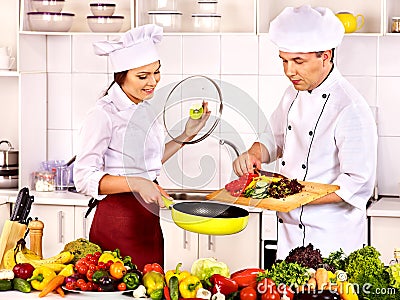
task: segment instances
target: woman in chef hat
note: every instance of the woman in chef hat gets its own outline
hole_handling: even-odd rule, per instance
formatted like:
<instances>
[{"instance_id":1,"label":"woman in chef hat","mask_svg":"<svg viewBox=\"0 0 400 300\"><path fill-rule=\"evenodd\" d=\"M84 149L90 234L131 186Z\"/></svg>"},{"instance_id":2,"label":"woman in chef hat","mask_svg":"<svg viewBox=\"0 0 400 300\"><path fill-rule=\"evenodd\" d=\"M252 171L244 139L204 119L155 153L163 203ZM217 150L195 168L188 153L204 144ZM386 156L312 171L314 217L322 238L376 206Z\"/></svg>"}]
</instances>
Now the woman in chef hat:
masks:
<instances>
[{"instance_id":1,"label":"woman in chef hat","mask_svg":"<svg viewBox=\"0 0 400 300\"><path fill-rule=\"evenodd\" d=\"M153 107L149 100L152 96L160 78L160 69L161 65L156 45L162 38L162 28L153 24L149 24L132 29L115 41L102 41L94 43L95 54L108 56L115 79L104 96L98 100L94 108L89 112L80 132L80 146L74 166L74 182L78 191L96 199L97 206L90 232L90 240L105 249L112 250L119 247L122 255L130 255L137 266L141 269L147 263L157 262L163 266L163 238L158 215L159 207L165 207L161 195L162 190L156 183L156 179L164 162L181 148L182 144L171 141L164 145L164 137L163 128L157 122ZM176 140L189 141L203 128L210 114L204 102L204 115L198 120L189 119L181 136Z\"/></svg>"},{"instance_id":2,"label":"woman in chef hat","mask_svg":"<svg viewBox=\"0 0 400 300\"><path fill-rule=\"evenodd\" d=\"M275 146L265 142L266 138L261 137L261 142L254 143L251 148L234 161L233 168L238 175L253 172L253 166L261 167L261 163L268 163L278 159L279 172L289 177L305 181L333 184L341 187L337 191L287 213L278 212L278 246L277 259L284 259L291 249L311 243L325 256L341 248L347 253L362 247L365 242L366 204L373 192L377 159L377 131L375 122L370 109L362 95L342 76L334 63L333 56L334 50L341 42L344 35L344 27L332 11L327 8L306 6L296 7L286 7L270 24L269 36L272 42L277 45L285 74L291 82L270 119L270 124L275 140Z\"/></svg>"}]
</instances>

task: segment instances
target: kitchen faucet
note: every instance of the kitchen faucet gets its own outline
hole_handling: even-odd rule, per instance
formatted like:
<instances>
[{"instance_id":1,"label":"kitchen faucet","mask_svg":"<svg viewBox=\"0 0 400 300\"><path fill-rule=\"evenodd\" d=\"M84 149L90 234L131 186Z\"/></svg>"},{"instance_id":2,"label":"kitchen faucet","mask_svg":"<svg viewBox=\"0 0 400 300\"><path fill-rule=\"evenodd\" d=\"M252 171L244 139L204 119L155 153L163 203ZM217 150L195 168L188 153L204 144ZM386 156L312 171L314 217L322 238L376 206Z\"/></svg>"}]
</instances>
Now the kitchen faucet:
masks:
<instances>
[{"instance_id":1,"label":"kitchen faucet","mask_svg":"<svg viewBox=\"0 0 400 300\"><path fill-rule=\"evenodd\" d=\"M230 146L235 152L235 153L237 156L238 158L240 154L238 149L232 142L222 139L220 139L219 142L220 145L222 145L226 144Z\"/></svg>"}]
</instances>

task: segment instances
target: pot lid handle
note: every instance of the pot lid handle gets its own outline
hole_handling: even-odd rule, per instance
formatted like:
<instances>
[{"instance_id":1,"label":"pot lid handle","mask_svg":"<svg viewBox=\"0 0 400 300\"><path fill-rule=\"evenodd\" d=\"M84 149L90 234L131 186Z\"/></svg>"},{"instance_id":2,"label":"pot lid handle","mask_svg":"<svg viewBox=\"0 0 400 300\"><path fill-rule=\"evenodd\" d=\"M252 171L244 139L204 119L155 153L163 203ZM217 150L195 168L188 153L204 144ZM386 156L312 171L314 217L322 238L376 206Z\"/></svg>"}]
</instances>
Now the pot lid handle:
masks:
<instances>
[{"instance_id":1,"label":"pot lid handle","mask_svg":"<svg viewBox=\"0 0 400 300\"><path fill-rule=\"evenodd\" d=\"M3 140L1 142L0 140L0 145L3 143L7 143L9 148L8 149L7 151L13 150L14 149L9 141Z\"/></svg>"}]
</instances>

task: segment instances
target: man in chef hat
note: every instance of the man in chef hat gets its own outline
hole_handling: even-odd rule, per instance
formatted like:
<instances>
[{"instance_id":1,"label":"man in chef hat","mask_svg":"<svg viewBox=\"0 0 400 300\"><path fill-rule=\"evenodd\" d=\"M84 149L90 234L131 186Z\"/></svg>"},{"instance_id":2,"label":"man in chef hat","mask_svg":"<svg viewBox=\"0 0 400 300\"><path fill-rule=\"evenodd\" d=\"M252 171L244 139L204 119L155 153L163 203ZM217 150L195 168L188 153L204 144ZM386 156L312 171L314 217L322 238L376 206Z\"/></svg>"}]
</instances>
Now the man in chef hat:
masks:
<instances>
[{"instance_id":1,"label":"man in chef hat","mask_svg":"<svg viewBox=\"0 0 400 300\"><path fill-rule=\"evenodd\" d=\"M340 73L333 59L334 50L341 42L344 35L344 26L329 8L305 6L299 7L287 7L270 23L269 38L279 49L279 56L282 61L285 74L291 83L271 117L269 133L274 136L275 145L266 142L267 131L261 134L260 140L233 162L233 168L237 175L253 172L254 166L260 168L262 163L269 163L278 159L279 172L290 178L306 181L337 185L340 189L317 200L286 213L278 212L278 244L277 259L284 259L291 249L310 244L321 250L323 257L341 248L347 253L362 247L365 242L366 212L366 204L374 190L377 157L377 129L372 113L364 98Z\"/></svg>"},{"instance_id":2,"label":"man in chef hat","mask_svg":"<svg viewBox=\"0 0 400 300\"><path fill-rule=\"evenodd\" d=\"M114 80L103 97L97 101L96 105L88 114L80 132L80 143L74 167L74 182L77 190L98 200L91 201L90 207L97 205L89 236L90 241L96 243L103 249L120 249L122 256L130 256L141 271L146 263L154 262L163 265L164 246L159 217L159 207L165 207L161 194L162 190L156 183L156 178L160 173L163 163L181 148L182 144L171 141L165 144L163 127L156 122L153 105L147 100L151 98L160 79L161 62L155 45L162 39L162 28L152 23L129 30L116 41L100 41L93 44L96 55L108 56L114 76ZM203 117L197 120L189 120L180 138L183 142L192 139L203 127L209 116L209 112L205 103Z\"/></svg>"}]
</instances>

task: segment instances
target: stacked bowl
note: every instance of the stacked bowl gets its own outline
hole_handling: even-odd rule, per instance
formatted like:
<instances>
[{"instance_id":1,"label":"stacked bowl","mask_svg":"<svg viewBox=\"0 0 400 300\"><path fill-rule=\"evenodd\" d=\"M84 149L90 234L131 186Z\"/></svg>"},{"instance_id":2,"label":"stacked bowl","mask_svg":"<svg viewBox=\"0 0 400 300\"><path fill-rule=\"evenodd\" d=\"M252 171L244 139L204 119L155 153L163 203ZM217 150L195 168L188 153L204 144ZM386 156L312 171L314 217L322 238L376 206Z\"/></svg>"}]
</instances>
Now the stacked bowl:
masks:
<instances>
[{"instance_id":1,"label":"stacked bowl","mask_svg":"<svg viewBox=\"0 0 400 300\"><path fill-rule=\"evenodd\" d=\"M62 12L64 6L65 0L30 0L31 6L34 11L27 12L28 21L30 30L35 31L60 32L65 32L69 31L72 25L75 14Z\"/></svg>"},{"instance_id":2,"label":"stacked bowl","mask_svg":"<svg viewBox=\"0 0 400 300\"><path fill-rule=\"evenodd\" d=\"M124 18L123 16L114 16L116 5L115 3L102 3L96 2L94 3L90 3L90 9L93 15L91 16L87 16L87 20L89 28L93 32L119 32L122 26Z\"/></svg>"},{"instance_id":3,"label":"stacked bowl","mask_svg":"<svg viewBox=\"0 0 400 300\"><path fill-rule=\"evenodd\" d=\"M165 32L176 32L181 30L181 23L182 13L177 8L177 0L151 0L150 2L151 10L148 11L149 23L157 24L163 28Z\"/></svg>"},{"instance_id":4,"label":"stacked bowl","mask_svg":"<svg viewBox=\"0 0 400 300\"><path fill-rule=\"evenodd\" d=\"M220 25L221 15L217 13L217 8L218 0L198 0L198 5L199 13L192 14L193 24L194 31L199 32L220 32Z\"/></svg>"}]
</instances>

